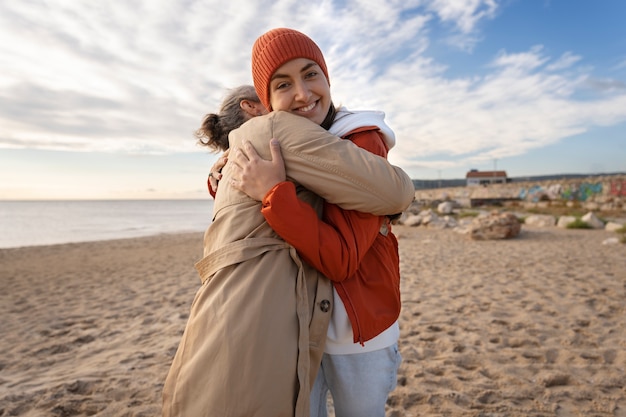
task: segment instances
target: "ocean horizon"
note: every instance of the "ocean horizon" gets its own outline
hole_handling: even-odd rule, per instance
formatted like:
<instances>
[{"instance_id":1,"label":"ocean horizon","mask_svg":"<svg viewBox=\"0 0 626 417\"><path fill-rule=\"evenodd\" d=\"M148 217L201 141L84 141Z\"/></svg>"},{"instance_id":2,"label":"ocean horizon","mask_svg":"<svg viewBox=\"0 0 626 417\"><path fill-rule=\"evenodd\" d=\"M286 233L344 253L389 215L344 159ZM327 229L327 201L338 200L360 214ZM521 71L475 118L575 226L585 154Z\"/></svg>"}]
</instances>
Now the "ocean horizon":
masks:
<instances>
[{"instance_id":1,"label":"ocean horizon","mask_svg":"<svg viewBox=\"0 0 626 417\"><path fill-rule=\"evenodd\" d=\"M213 199L198 199L196 200L0 200L0 249L105 240L149 236L168 233L202 232L209 226L213 212Z\"/></svg>"}]
</instances>

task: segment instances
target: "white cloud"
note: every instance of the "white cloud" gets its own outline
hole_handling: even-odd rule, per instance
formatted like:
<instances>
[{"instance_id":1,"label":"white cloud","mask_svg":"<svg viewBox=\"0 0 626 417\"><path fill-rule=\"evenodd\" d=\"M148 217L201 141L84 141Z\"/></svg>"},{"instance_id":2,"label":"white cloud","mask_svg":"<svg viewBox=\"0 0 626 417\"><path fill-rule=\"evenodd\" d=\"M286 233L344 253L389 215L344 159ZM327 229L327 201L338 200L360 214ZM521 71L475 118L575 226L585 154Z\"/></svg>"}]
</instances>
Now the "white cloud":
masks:
<instances>
[{"instance_id":1,"label":"white cloud","mask_svg":"<svg viewBox=\"0 0 626 417\"><path fill-rule=\"evenodd\" d=\"M557 61L549 65L547 68L550 71L557 71L569 68L582 59L582 57L575 55L570 52L565 52Z\"/></svg>"},{"instance_id":2,"label":"white cloud","mask_svg":"<svg viewBox=\"0 0 626 417\"><path fill-rule=\"evenodd\" d=\"M539 67L548 61L548 58L541 55L543 47L539 45L534 47L529 51L520 53L510 54L505 51L501 51L496 59L495 58L491 65L495 67L509 68L511 70L518 70L523 71L528 70L532 70Z\"/></svg>"},{"instance_id":3,"label":"white cloud","mask_svg":"<svg viewBox=\"0 0 626 417\"><path fill-rule=\"evenodd\" d=\"M458 166L472 166L477 162L518 155L557 142L563 138L587 131L592 126L610 125L626 120L626 94L583 101L575 101L572 95L588 82L585 74L558 74L543 68L550 59L541 54L543 49L536 47L526 52L514 54L501 53L494 60L491 73L470 79L447 80L437 73L423 73L421 64L400 66L377 84L379 91L402 91L403 101L399 94L385 98L382 106L388 113L398 134L398 149L392 151L391 160L408 169L426 166L434 169L450 167L450 156L456 156L454 164ZM413 84L404 86L404 81L393 74L412 73Z\"/></svg>"},{"instance_id":4,"label":"white cloud","mask_svg":"<svg viewBox=\"0 0 626 417\"><path fill-rule=\"evenodd\" d=\"M272 27L289 26L311 35L326 53L335 101L353 108L376 108L384 110L399 139L398 147L390 153L390 158L410 171L415 166L444 167L521 154L591 128L626 120L626 93L618 80L598 80L592 77L589 68L575 68L583 57L568 51L553 60L540 45L521 52L500 52L484 65L484 73L466 78L446 78L444 66L424 54L433 42L430 28L443 22L453 29L441 35L456 39L456 44L469 50L482 38L477 28L484 19L493 19L500 6L495 0L455 0L401 1L349 0L342 3L326 0L314 5L287 0L251 2L172 1L114 2L65 1L47 2L25 1L0 3L0 147L155 153L197 150L192 134L206 112L216 110L225 88L251 82L249 66L250 47L257 36ZM592 85L596 94L577 101L576 93Z\"/></svg>"},{"instance_id":5,"label":"white cloud","mask_svg":"<svg viewBox=\"0 0 626 417\"><path fill-rule=\"evenodd\" d=\"M487 18L493 18L498 8L498 4L496 0L429 0L427 7L438 15L441 20L445 22L451 22L463 33L467 34L472 32L480 21Z\"/></svg>"}]
</instances>

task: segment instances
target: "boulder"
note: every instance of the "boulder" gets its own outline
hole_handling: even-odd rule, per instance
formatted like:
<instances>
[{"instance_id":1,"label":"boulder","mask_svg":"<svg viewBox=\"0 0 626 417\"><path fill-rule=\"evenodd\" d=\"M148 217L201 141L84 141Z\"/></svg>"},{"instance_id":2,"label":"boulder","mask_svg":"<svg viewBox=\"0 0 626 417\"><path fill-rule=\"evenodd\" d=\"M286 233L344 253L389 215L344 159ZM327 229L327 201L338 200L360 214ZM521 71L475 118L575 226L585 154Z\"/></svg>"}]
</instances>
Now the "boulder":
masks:
<instances>
[{"instance_id":1,"label":"boulder","mask_svg":"<svg viewBox=\"0 0 626 417\"><path fill-rule=\"evenodd\" d=\"M432 222L436 222L439 220L439 216L431 210L429 209L430 210L425 210L419 213L419 215L421 218L421 224L423 225L427 225Z\"/></svg>"},{"instance_id":2,"label":"boulder","mask_svg":"<svg viewBox=\"0 0 626 417\"><path fill-rule=\"evenodd\" d=\"M510 213L493 213L488 216L475 218L470 227L470 237L474 240L485 240L506 239L516 237L521 232L521 225L516 216Z\"/></svg>"},{"instance_id":3,"label":"boulder","mask_svg":"<svg viewBox=\"0 0 626 417\"><path fill-rule=\"evenodd\" d=\"M613 232L622 228L625 225L615 222L609 221L604 227L606 231L610 231Z\"/></svg>"},{"instance_id":4,"label":"boulder","mask_svg":"<svg viewBox=\"0 0 626 417\"><path fill-rule=\"evenodd\" d=\"M595 229L604 229L605 226L603 221L596 217L594 213L593 212L589 212L582 217L581 220L585 222Z\"/></svg>"},{"instance_id":5,"label":"boulder","mask_svg":"<svg viewBox=\"0 0 626 417\"><path fill-rule=\"evenodd\" d=\"M452 202L448 201L444 201L437 206L437 211L441 214L450 214L452 213L454 208L454 204Z\"/></svg>"},{"instance_id":6,"label":"boulder","mask_svg":"<svg viewBox=\"0 0 626 417\"><path fill-rule=\"evenodd\" d=\"M567 228L568 225L576 221L576 217L572 216L560 216L557 222L557 227L562 228Z\"/></svg>"},{"instance_id":7,"label":"boulder","mask_svg":"<svg viewBox=\"0 0 626 417\"><path fill-rule=\"evenodd\" d=\"M407 215L406 217L401 218L401 224L411 227L415 227L420 225L422 221L422 220L421 216L412 214L411 215Z\"/></svg>"},{"instance_id":8,"label":"boulder","mask_svg":"<svg viewBox=\"0 0 626 417\"><path fill-rule=\"evenodd\" d=\"M424 226L431 228L441 229L448 228L456 228L458 224L455 218L451 216L446 216L440 217L430 209L421 211L417 214L403 213L397 223L411 227Z\"/></svg>"},{"instance_id":9,"label":"boulder","mask_svg":"<svg viewBox=\"0 0 626 417\"><path fill-rule=\"evenodd\" d=\"M444 216L443 220L445 221L447 229L448 228L454 228L458 227L459 223L458 222L454 217L450 216Z\"/></svg>"},{"instance_id":10,"label":"boulder","mask_svg":"<svg viewBox=\"0 0 626 417\"><path fill-rule=\"evenodd\" d=\"M443 218L437 217L428 222L427 225L428 228L439 229L444 229L448 227L448 224Z\"/></svg>"},{"instance_id":11,"label":"boulder","mask_svg":"<svg viewBox=\"0 0 626 417\"><path fill-rule=\"evenodd\" d=\"M527 225L541 227L548 227L555 226L556 222L556 218L551 215L531 215L525 219L525 224Z\"/></svg>"}]
</instances>

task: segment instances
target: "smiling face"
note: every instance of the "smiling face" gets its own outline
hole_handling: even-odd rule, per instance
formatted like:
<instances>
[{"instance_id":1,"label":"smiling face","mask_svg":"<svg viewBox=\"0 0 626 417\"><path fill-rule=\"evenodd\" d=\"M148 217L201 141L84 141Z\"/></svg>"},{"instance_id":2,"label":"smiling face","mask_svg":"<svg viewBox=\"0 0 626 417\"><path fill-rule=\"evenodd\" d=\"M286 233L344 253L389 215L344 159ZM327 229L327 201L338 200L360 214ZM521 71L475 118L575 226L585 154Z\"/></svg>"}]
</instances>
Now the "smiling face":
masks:
<instances>
[{"instance_id":1,"label":"smiling face","mask_svg":"<svg viewBox=\"0 0 626 417\"><path fill-rule=\"evenodd\" d=\"M269 96L272 109L288 111L294 114L305 117L318 124L322 124L330 108L331 100L329 84L322 70L316 62L305 58L298 58L287 62L277 69L271 77L269 88Z\"/></svg>"}]
</instances>

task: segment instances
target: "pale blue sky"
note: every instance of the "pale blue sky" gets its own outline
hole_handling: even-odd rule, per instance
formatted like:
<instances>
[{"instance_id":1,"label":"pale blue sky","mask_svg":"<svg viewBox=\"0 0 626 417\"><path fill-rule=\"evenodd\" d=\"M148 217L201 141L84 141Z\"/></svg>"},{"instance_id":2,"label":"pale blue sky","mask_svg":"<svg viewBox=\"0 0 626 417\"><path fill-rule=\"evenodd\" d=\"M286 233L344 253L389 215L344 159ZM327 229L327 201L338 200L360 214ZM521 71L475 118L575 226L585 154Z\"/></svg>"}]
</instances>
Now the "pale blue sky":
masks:
<instances>
[{"instance_id":1,"label":"pale blue sky","mask_svg":"<svg viewBox=\"0 0 626 417\"><path fill-rule=\"evenodd\" d=\"M22 1L0 2L0 199L206 198L206 174L217 156L196 145L193 133L206 113L216 111L226 89L250 82L250 48L257 36L274 27L291 27L307 33L320 45L327 59L334 101L355 109L378 109L386 112L388 124L396 131L398 144L388 156L416 179L463 178L469 169L505 169L511 177L567 173L626 172L626 12L626 2L619 0L482 0L329 1L311 2L154 0L93 2L89 0Z\"/></svg>"}]
</instances>

